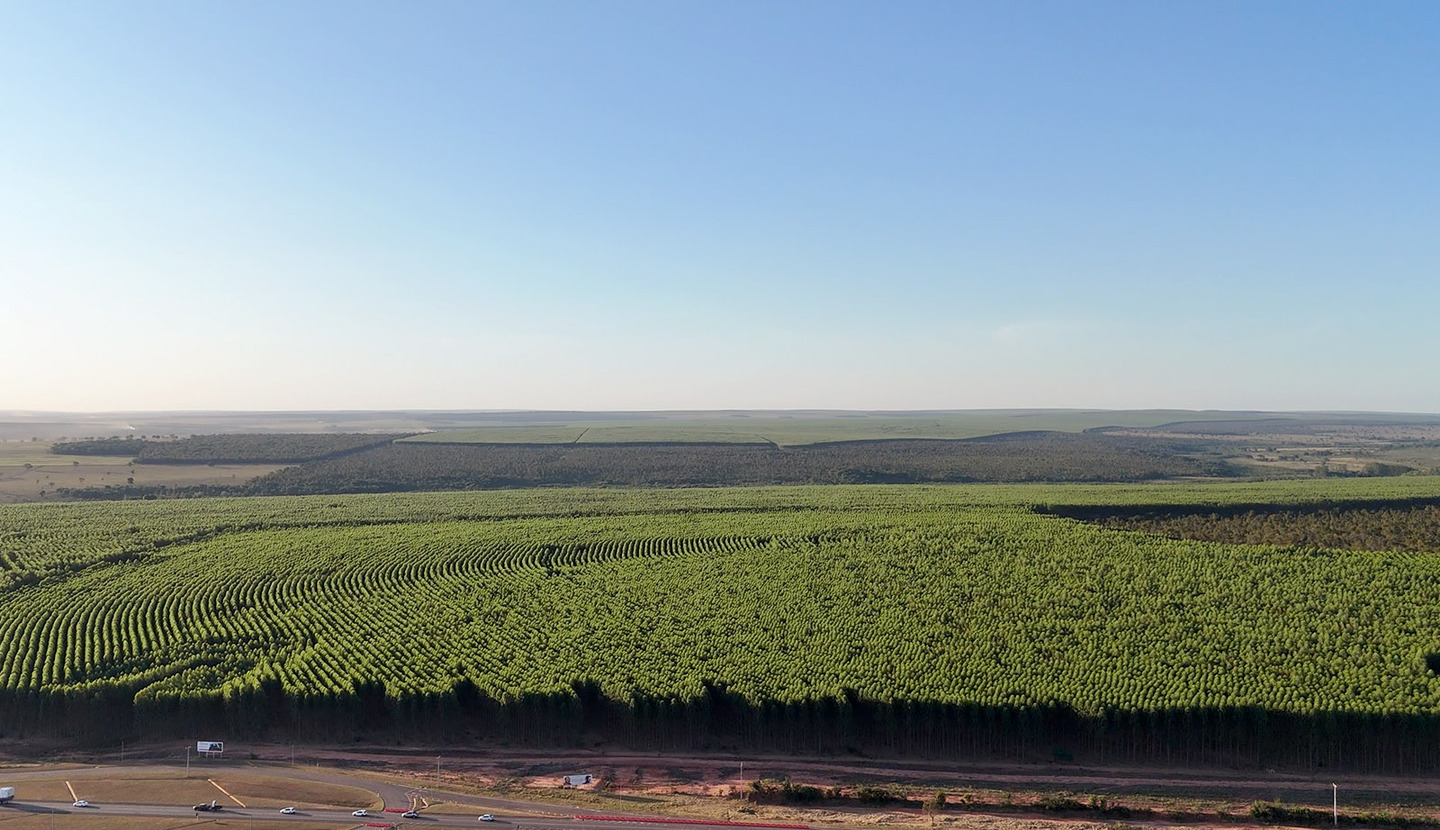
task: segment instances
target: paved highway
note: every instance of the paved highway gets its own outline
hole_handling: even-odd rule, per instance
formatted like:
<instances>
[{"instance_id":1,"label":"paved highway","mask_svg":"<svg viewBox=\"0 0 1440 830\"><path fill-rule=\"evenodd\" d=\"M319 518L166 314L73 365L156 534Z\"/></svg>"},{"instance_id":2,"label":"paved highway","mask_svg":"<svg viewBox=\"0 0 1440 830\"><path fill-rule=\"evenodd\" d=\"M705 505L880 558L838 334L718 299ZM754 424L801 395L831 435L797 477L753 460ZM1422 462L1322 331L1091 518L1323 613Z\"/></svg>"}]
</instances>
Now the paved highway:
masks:
<instances>
[{"instance_id":1,"label":"paved highway","mask_svg":"<svg viewBox=\"0 0 1440 830\"><path fill-rule=\"evenodd\" d=\"M217 813L196 813L189 807L134 804L104 804L78 809L68 803L24 802L17 801L0 808L0 816L9 811L59 815L70 814L165 818L209 818L250 821L255 828L282 828L288 824L322 821L353 826L363 826L368 823L387 823L399 828L452 827L494 828L498 830L678 830L675 824L628 821L621 823L578 821L571 818L547 818L503 816L497 814L494 822L480 823L477 815L456 815L422 812L420 818L404 819L397 813L372 812L369 817L354 817L348 809L303 809L292 815L284 815L274 808L252 808L226 807Z\"/></svg>"},{"instance_id":2,"label":"paved highway","mask_svg":"<svg viewBox=\"0 0 1440 830\"><path fill-rule=\"evenodd\" d=\"M197 813L189 807L158 805L124 804L102 804L86 808L76 808L67 803L17 802L0 809L47 814L74 814L166 818L188 818L195 817L251 821L255 827L283 827L287 824L321 821L356 826L370 822L389 823L399 827L477 827L487 826L517 830L514 820L497 818L495 822L482 825L476 815L456 815L424 814L418 819L402 819L399 814L374 812L367 818L354 817L349 810L337 809L301 810L292 815L283 815L275 808L252 808L226 807L217 813ZM526 821L524 826L551 830L562 827L572 830L580 826L576 821L551 819L539 822ZM664 825L656 825L654 830L659 830Z\"/></svg>"},{"instance_id":3,"label":"paved highway","mask_svg":"<svg viewBox=\"0 0 1440 830\"><path fill-rule=\"evenodd\" d=\"M574 808L519 800L490 798L464 793L395 784L367 776L348 774L333 770L249 765L231 770L282 778L301 779L355 787L375 793L387 807L409 807L411 794L418 792L429 801L473 807L474 814L441 814L422 810L420 818L403 819L398 812L371 811L368 817L354 817L348 808L303 809L292 815L282 815L277 808L227 806L217 813L196 813L190 805L98 803L88 808L77 808L66 802L26 802L21 785L16 800L0 810L56 815L75 814L167 818L211 817L249 820L252 828L282 828L289 824L320 821L360 827L368 823L388 823L398 828L451 827L472 827L487 830L680 830L683 826L666 820L610 822L574 819ZM78 781L87 778L108 778L121 770L115 768L97 767L62 770L5 772L5 783L21 783L28 778L53 778L59 775ZM144 766L149 771L184 773L184 767ZM481 823L478 815L491 812L497 820ZM695 819L692 823L703 828L704 820ZM587 814L617 814L588 810Z\"/></svg>"}]
</instances>

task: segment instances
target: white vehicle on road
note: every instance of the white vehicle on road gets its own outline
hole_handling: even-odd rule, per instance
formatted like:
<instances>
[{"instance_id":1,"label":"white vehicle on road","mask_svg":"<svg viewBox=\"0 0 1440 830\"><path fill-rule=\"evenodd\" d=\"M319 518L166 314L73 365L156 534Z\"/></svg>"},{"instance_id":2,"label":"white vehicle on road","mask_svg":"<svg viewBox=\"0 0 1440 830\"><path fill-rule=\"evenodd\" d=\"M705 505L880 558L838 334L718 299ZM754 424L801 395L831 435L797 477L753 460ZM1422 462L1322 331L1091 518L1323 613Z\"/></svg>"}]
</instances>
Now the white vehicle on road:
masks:
<instances>
[{"instance_id":1,"label":"white vehicle on road","mask_svg":"<svg viewBox=\"0 0 1440 830\"><path fill-rule=\"evenodd\" d=\"M297 813L297 809L293 806L289 806L280 810L281 813L287 815L292 815Z\"/></svg>"},{"instance_id":2,"label":"white vehicle on road","mask_svg":"<svg viewBox=\"0 0 1440 830\"><path fill-rule=\"evenodd\" d=\"M478 817L478 821L491 822L495 821L495 817L491 814L486 813Z\"/></svg>"},{"instance_id":3,"label":"white vehicle on road","mask_svg":"<svg viewBox=\"0 0 1440 830\"><path fill-rule=\"evenodd\" d=\"M352 816L357 817L368 817L370 815L366 809L360 809L352 812Z\"/></svg>"},{"instance_id":4,"label":"white vehicle on road","mask_svg":"<svg viewBox=\"0 0 1440 830\"><path fill-rule=\"evenodd\" d=\"M75 801L72 806L78 808L87 808L91 806L87 800L81 799Z\"/></svg>"}]
</instances>

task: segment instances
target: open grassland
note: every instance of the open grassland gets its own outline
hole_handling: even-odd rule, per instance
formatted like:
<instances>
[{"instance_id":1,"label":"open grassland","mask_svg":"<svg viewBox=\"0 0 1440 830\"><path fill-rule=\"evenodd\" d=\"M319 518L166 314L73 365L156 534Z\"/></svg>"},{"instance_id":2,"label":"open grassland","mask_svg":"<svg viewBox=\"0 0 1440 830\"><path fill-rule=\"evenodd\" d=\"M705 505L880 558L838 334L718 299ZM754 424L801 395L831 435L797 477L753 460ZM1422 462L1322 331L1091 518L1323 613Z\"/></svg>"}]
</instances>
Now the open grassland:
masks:
<instances>
[{"instance_id":1,"label":"open grassland","mask_svg":"<svg viewBox=\"0 0 1440 830\"><path fill-rule=\"evenodd\" d=\"M1223 485L839 487L653 491L592 490L27 505L0 507L0 716L13 732L66 731L84 740L205 727L231 734L457 728L519 741L578 741L589 735L644 746L727 746L819 750L851 747L896 754L1055 750L1184 760L1241 755L1253 761L1383 767L1440 763L1440 681L1430 667L1440 650L1440 563L1429 553L1197 542L1097 526L1035 508L1364 504L1365 509L1421 509L1440 500L1440 479L1416 478Z\"/></svg>"}]
</instances>

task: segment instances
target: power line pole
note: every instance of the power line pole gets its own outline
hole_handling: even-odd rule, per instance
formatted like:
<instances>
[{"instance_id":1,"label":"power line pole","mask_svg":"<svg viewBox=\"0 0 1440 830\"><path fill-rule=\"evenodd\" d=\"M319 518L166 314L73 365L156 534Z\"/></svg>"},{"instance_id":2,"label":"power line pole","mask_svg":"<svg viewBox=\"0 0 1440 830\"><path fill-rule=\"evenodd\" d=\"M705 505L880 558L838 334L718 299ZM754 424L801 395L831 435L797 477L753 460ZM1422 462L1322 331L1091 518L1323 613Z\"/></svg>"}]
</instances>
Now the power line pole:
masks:
<instances>
[{"instance_id":1,"label":"power line pole","mask_svg":"<svg viewBox=\"0 0 1440 830\"><path fill-rule=\"evenodd\" d=\"M1332 782L1333 794L1333 806L1332 804L1334 825L1338 827L1338 784Z\"/></svg>"}]
</instances>

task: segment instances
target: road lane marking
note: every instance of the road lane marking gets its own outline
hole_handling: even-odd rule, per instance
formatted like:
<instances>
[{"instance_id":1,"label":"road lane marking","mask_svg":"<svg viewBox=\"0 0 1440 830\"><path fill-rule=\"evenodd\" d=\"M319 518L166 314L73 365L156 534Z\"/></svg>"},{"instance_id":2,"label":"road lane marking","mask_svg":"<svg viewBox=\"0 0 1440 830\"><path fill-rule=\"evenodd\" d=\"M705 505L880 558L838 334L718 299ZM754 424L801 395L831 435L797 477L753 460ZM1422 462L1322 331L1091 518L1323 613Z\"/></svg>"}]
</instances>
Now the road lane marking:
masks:
<instances>
[{"instance_id":1,"label":"road lane marking","mask_svg":"<svg viewBox=\"0 0 1440 830\"><path fill-rule=\"evenodd\" d=\"M230 793L212 779L207 779L213 786L226 796L233 800L240 807L244 808L247 806L241 801Z\"/></svg>"}]
</instances>

